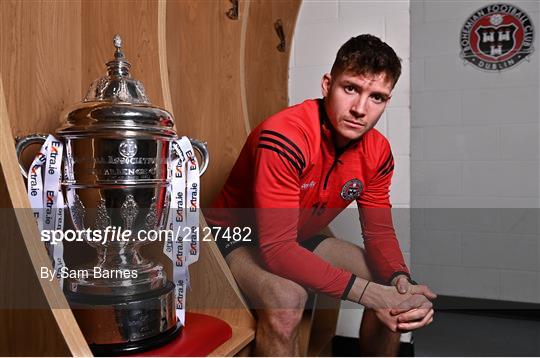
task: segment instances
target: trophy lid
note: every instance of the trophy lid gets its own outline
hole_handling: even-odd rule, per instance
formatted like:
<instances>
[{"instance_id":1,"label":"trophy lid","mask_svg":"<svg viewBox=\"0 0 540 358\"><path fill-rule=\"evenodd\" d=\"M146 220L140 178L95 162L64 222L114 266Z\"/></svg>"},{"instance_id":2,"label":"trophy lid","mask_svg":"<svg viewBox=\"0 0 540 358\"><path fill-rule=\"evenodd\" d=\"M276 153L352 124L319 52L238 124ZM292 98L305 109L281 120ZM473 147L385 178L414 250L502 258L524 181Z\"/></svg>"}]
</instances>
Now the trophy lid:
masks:
<instances>
[{"instance_id":1,"label":"trophy lid","mask_svg":"<svg viewBox=\"0 0 540 358\"><path fill-rule=\"evenodd\" d=\"M144 135L172 137L176 136L173 117L170 113L163 109L153 106L145 93L143 84L132 77L130 72L131 64L125 57L122 48L122 39L117 33L112 40L115 48L114 59L106 63L108 74L93 81L82 101L74 106L65 110L62 116L68 123L57 132L62 136L85 136L97 134L106 135L112 130L128 130L136 136Z\"/></svg>"},{"instance_id":2,"label":"trophy lid","mask_svg":"<svg viewBox=\"0 0 540 358\"><path fill-rule=\"evenodd\" d=\"M113 38L113 43L116 49L114 55L114 59L106 63L107 69L107 75L95 80L88 90L83 102L100 101L118 103L143 104L150 104L150 100L146 95L142 83L132 78L130 73L131 63L125 59L122 49L122 38L117 34Z\"/></svg>"}]
</instances>

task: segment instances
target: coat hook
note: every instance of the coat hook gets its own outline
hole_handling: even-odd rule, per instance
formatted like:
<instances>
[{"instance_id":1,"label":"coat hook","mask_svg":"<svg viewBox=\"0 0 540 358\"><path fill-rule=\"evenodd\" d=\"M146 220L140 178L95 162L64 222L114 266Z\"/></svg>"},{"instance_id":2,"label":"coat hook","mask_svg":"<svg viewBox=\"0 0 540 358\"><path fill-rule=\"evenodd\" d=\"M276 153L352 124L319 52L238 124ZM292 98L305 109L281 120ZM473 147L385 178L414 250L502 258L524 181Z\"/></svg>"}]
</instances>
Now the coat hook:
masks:
<instances>
[{"instance_id":1,"label":"coat hook","mask_svg":"<svg viewBox=\"0 0 540 358\"><path fill-rule=\"evenodd\" d=\"M228 0L231 2L232 6L226 13L227 17L232 20L238 20L238 14L239 16L238 7L238 0Z\"/></svg>"},{"instance_id":2,"label":"coat hook","mask_svg":"<svg viewBox=\"0 0 540 358\"><path fill-rule=\"evenodd\" d=\"M274 23L274 27L277 34L280 40L280 42L277 46L278 51L283 52L285 52L286 46L286 42L283 27L283 23L281 19L279 19Z\"/></svg>"}]
</instances>

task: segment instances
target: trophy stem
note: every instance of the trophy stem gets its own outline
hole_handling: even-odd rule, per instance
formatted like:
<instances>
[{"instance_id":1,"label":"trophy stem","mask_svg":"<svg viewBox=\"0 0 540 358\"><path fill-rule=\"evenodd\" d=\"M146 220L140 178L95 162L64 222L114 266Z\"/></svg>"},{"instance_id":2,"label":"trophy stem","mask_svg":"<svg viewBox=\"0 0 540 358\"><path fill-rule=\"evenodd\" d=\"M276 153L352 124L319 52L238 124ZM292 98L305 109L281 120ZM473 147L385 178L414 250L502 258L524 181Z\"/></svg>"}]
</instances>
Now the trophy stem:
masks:
<instances>
[{"instance_id":1,"label":"trophy stem","mask_svg":"<svg viewBox=\"0 0 540 358\"><path fill-rule=\"evenodd\" d=\"M124 267L132 269L139 267L146 266L151 262L141 256L138 246L127 245L122 247L114 246L100 246L96 247L97 251L97 266L105 268L120 268Z\"/></svg>"}]
</instances>

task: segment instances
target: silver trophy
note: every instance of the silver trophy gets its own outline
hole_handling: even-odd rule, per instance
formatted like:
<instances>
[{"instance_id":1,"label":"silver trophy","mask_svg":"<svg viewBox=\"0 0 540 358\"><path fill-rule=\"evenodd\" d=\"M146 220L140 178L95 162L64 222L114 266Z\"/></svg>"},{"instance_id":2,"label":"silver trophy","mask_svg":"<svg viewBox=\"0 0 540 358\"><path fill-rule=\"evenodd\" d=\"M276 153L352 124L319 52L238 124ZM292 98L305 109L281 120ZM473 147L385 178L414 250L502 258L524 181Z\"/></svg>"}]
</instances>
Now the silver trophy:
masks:
<instances>
[{"instance_id":1,"label":"silver trophy","mask_svg":"<svg viewBox=\"0 0 540 358\"><path fill-rule=\"evenodd\" d=\"M175 313L174 283L167 280L163 265L154 263L142 257L138 250L145 242L135 239L139 230L158 230L164 228L168 211L167 187L170 181L168 167L170 142L177 139L172 115L163 109L152 106L141 83L130 76L130 64L123 56L121 38L117 34L114 39L115 52L113 60L107 63L107 75L94 81L82 102L64 111L62 117L65 125L56 132L65 145L63 188L68 196L69 209L74 227L79 230L104 230L108 227L131 231L134 238L127 241L108 241L104 244L88 241L97 251L97 261L83 268L90 273L89 277L68 279L64 284L64 290L85 338L95 354L111 354L144 350L163 343L173 338L181 328ZM45 141L46 135L31 135L17 140L17 152L19 156L29 144ZM195 140L190 141L202 157L201 176L208 166L209 156L205 144ZM93 274L97 266L102 272L135 271L131 278L104 278ZM24 177L27 172L21 167Z\"/></svg>"}]
</instances>

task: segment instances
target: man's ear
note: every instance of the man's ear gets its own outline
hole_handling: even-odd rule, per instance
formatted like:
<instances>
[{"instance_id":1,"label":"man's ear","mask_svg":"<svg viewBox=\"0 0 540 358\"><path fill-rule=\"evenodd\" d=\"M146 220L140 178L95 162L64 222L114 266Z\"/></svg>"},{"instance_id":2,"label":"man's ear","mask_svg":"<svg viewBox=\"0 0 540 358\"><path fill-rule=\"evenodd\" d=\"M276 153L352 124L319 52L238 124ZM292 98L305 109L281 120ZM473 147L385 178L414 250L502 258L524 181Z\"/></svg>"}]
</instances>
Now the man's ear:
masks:
<instances>
[{"instance_id":1,"label":"man's ear","mask_svg":"<svg viewBox=\"0 0 540 358\"><path fill-rule=\"evenodd\" d=\"M322 95L323 97L327 97L332 83L332 79L330 74L328 73L327 73L323 75L321 82L321 89Z\"/></svg>"}]
</instances>

